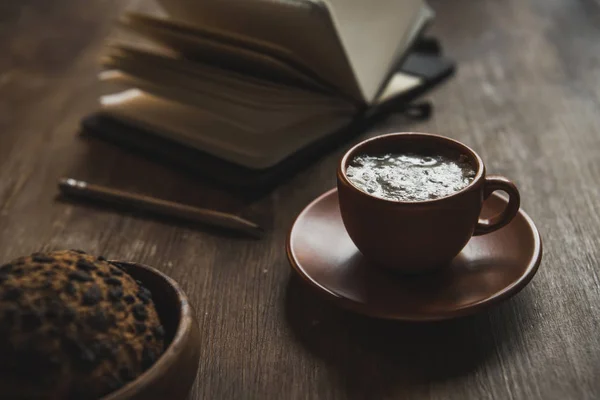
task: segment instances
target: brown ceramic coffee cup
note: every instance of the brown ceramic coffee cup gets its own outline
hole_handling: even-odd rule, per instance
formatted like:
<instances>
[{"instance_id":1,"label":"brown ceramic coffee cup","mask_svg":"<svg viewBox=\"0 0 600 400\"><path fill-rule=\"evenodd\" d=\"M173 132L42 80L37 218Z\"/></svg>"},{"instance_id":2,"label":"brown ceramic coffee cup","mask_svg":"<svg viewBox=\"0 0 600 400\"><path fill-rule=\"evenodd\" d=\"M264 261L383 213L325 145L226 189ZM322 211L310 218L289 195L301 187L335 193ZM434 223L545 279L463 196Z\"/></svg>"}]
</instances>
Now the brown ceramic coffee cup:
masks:
<instances>
[{"instance_id":1,"label":"brown ceramic coffee cup","mask_svg":"<svg viewBox=\"0 0 600 400\"><path fill-rule=\"evenodd\" d=\"M337 170L337 183L341 215L346 229L351 239L364 256L380 266L406 273L415 273L428 271L448 265L453 258L459 254L471 237L490 233L508 224L518 212L520 205L520 195L515 185L506 178L499 176L486 176L486 170L481 158L471 149L458 141L438 135L412 132L388 134L366 140L354 146L342 157ZM357 155L372 155L409 152L446 155L452 157L465 156L476 172L474 179L468 186L448 196L431 200L407 202L383 199L366 193L351 183L346 174L349 163ZM505 191L510 197L506 209L500 214L488 219L480 218L483 202L495 190Z\"/></svg>"}]
</instances>

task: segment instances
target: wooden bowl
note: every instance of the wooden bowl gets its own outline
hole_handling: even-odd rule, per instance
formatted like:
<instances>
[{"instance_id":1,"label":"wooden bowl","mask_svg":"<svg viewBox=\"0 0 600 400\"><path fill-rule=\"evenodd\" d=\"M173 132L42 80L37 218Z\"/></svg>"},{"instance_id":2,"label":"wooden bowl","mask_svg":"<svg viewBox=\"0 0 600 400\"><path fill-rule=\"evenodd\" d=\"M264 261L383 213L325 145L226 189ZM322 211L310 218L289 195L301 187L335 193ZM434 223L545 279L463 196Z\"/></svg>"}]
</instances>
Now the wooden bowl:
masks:
<instances>
[{"instance_id":1,"label":"wooden bowl","mask_svg":"<svg viewBox=\"0 0 600 400\"><path fill-rule=\"evenodd\" d=\"M115 392L101 398L100 400L182 400L187 398L198 371L200 351L199 344L199 329L196 317L187 297L176 282L162 273L150 267L135 263L116 261L110 261L120 266L135 279L141 281L152 293L157 312L165 330L165 351L152 367L135 379Z\"/></svg>"}]
</instances>

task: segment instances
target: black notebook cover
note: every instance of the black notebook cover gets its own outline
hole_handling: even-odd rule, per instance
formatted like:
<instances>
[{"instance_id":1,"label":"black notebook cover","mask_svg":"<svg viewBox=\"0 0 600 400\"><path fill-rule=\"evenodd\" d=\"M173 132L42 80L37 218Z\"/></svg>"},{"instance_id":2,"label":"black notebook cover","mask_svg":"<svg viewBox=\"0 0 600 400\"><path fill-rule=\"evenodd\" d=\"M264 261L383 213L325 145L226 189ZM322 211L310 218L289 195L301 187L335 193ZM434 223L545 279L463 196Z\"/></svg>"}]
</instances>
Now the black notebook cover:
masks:
<instances>
[{"instance_id":1,"label":"black notebook cover","mask_svg":"<svg viewBox=\"0 0 600 400\"><path fill-rule=\"evenodd\" d=\"M431 106L427 104L414 105L415 100L451 76L454 71L454 63L441 55L438 42L430 38L422 38L413 48L401 64L399 71L419 77L424 81L421 85L374 108L370 108L361 113L348 125L300 150L276 165L262 170L250 169L224 160L198 150L156 135L151 132L128 124L101 113L92 114L82 120L83 134L111 142L157 161L167 163L190 172L198 177L228 189L245 192L262 192L270 190L284 181L325 154L363 132L379 118L394 112L404 112L417 118L425 118L429 116Z\"/></svg>"}]
</instances>

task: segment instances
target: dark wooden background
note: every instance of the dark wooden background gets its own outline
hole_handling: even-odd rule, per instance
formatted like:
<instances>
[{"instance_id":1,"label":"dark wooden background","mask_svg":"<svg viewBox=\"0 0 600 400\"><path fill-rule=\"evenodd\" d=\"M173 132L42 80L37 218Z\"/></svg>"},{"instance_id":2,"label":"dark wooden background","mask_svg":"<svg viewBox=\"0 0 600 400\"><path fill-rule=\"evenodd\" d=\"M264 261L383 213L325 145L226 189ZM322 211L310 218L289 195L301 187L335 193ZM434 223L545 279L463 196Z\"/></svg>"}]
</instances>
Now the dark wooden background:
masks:
<instances>
[{"instance_id":1,"label":"dark wooden background","mask_svg":"<svg viewBox=\"0 0 600 400\"><path fill-rule=\"evenodd\" d=\"M315 197L335 185L334 168L342 149L323 159L263 199L247 205L184 174L131 155L102 143L84 141L78 134L79 119L96 108L98 60L105 38L112 33L114 18L125 8L141 10L152 7L144 0L4 0L0 2L0 262L40 249L79 248L115 259L133 260L155 266L181 283L197 311L202 331L202 356L198 380L191 399L361 399L400 398L437 399L600 399L600 199L600 3L594 0L432 0L438 16L433 31L442 38L446 51L460 63L457 77L430 96L436 107L432 120L416 124L396 115L368 134L413 130L441 133L464 141L483 155L490 171L515 179L522 193L522 205L536 222L543 236L545 254L538 274L521 294L487 313L450 322L415 325L377 321L345 313L313 297L292 278L284 250L285 236L299 210ZM268 237L260 241L239 239L57 199L56 181L65 175L246 215L268 228Z\"/></svg>"}]
</instances>

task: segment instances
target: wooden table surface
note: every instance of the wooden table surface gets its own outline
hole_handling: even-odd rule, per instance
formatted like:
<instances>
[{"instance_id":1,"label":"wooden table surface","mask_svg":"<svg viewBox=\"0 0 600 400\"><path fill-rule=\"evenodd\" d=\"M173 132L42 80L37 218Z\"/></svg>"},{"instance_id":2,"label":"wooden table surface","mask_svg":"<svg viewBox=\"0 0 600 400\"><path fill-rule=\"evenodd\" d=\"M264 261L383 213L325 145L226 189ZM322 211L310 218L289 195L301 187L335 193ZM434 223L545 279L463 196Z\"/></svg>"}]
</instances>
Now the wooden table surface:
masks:
<instances>
[{"instance_id":1,"label":"wooden table surface","mask_svg":"<svg viewBox=\"0 0 600 400\"><path fill-rule=\"evenodd\" d=\"M0 2L0 262L38 250L79 248L115 259L132 260L155 266L180 282L189 295L199 318L202 334L200 371L191 399L390 399L600 399L600 188L600 4L592 0L432 0L438 16L433 30L443 41L445 50L460 63L457 76L429 97L436 107L431 121L415 123L394 115L368 134L407 130L434 132L457 138L476 149L486 161L489 171L511 177L520 187L523 208L532 216L542 234L545 251L540 270L529 286L514 298L483 314L450 322L412 325L373 320L346 313L312 296L293 277L284 252L285 237L295 217L309 201L335 184L334 168L342 148L318 162L264 198L246 203L201 183L193 177L129 154L106 144L83 140L78 134L79 119L97 107L96 100L102 89L95 79L104 39L112 33L114 18L125 9L147 10L152 6L141 0L25 0ZM232 238L206 231L57 199L56 180L65 175L231 212L257 220L269 230L265 239L258 241Z\"/></svg>"}]
</instances>

